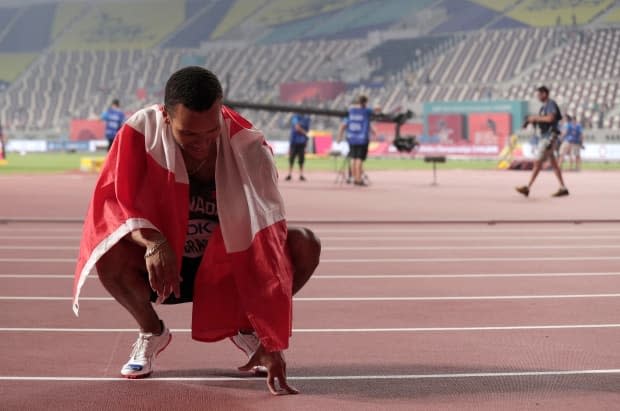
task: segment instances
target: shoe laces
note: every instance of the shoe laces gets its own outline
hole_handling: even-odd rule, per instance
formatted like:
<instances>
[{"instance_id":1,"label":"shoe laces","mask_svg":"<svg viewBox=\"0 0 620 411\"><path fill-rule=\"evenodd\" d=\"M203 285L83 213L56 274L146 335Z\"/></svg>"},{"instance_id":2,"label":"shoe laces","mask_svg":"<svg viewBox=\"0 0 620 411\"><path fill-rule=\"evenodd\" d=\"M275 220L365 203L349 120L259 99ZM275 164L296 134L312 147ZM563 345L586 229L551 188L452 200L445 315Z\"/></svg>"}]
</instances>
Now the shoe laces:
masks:
<instances>
[{"instance_id":1,"label":"shoe laces","mask_svg":"<svg viewBox=\"0 0 620 411\"><path fill-rule=\"evenodd\" d=\"M137 361L146 361L152 356L153 352L152 352L155 345L152 343L151 338L155 336L152 334L143 334L141 333L135 343L133 344L133 348L131 356L132 360Z\"/></svg>"}]
</instances>

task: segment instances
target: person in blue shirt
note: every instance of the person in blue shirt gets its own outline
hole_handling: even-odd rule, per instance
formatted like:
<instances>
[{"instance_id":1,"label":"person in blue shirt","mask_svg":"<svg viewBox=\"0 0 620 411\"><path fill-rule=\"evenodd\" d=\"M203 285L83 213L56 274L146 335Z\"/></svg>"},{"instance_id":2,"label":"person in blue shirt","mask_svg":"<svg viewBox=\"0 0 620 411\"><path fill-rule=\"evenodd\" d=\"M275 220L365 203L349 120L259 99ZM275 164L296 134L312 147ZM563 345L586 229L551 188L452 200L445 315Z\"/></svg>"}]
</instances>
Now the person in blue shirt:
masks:
<instances>
[{"instance_id":1,"label":"person in blue shirt","mask_svg":"<svg viewBox=\"0 0 620 411\"><path fill-rule=\"evenodd\" d=\"M539 111L539 115L530 115L527 119L527 124L534 124L539 129L539 141L532 174L528 185L524 186L516 187L516 191L528 198L531 187L536 179L545 161L549 161L560 184L560 188L552 195L555 197L569 196L569 192L564 183L561 170L558 164L554 148L560 135L559 124L562 117L559 107L555 101L549 98L549 89L544 86L536 88L538 100L543 104Z\"/></svg>"},{"instance_id":2,"label":"person in blue shirt","mask_svg":"<svg viewBox=\"0 0 620 411\"><path fill-rule=\"evenodd\" d=\"M565 157L568 156L569 160L569 170L579 171L581 164L581 158L580 154L583 146L583 131L581 125L574 119L576 118L567 115L567 121L564 126L562 136L563 140L560 149L559 165L561 167Z\"/></svg>"},{"instance_id":3,"label":"person in blue shirt","mask_svg":"<svg viewBox=\"0 0 620 411\"><path fill-rule=\"evenodd\" d=\"M117 133L120 129L125 120L125 116L124 112L120 110L120 103L118 99L113 99L111 106L107 110L102 113L101 118L105 123L105 136L108 141L108 152L111 147L115 137Z\"/></svg>"},{"instance_id":4,"label":"person in blue shirt","mask_svg":"<svg viewBox=\"0 0 620 411\"><path fill-rule=\"evenodd\" d=\"M379 108L373 109L367 107L368 98L363 95L358 97L354 104L349 107L347 117L340 127L338 139L338 142L342 141L346 131L346 138L349 145L349 158L352 160L351 165L351 172L355 185L362 186L367 185L363 178L364 174L363 169L363 163L367 158L370 139L370 134L372 133L371 120L372 114L381 110Z\"/></svg>"},{"instance_id":5,"label":"person in blue shirt","mask_svg":"<svg viewBox=\"0 0 620 411\"><path fill-rule=\"evenodd\" d=\"M286 181L291 181L295 160L298 159L300 174L300 180L305 182L304 172L305 154L308 141L309 140L308 133L310 129L310 116L297 113L292 116L291 121L290 141L289 158L289 172Z\"/></svg>"}]
</instances>

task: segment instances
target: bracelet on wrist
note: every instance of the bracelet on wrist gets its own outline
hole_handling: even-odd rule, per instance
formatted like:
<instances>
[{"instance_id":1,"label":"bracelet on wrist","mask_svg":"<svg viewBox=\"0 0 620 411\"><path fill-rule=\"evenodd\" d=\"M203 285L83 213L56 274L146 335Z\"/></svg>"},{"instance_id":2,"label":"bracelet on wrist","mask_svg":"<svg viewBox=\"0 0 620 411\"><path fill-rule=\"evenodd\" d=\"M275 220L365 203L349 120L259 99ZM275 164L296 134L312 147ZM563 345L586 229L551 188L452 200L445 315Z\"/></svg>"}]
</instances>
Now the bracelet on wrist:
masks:
<instances>
[{"instance_id":1,"label":"bracelet on wrist","mask_svg":"<svg viewBox=\"0 0 620 411\"><path fill-rule=\"evenodd\" d=\"M152 246L147 248L144 257L147 258L152 256L156 254L165 243L167 243L167 241L165 238L158 241L153 245Z\"/></svg>"}]
</instances>

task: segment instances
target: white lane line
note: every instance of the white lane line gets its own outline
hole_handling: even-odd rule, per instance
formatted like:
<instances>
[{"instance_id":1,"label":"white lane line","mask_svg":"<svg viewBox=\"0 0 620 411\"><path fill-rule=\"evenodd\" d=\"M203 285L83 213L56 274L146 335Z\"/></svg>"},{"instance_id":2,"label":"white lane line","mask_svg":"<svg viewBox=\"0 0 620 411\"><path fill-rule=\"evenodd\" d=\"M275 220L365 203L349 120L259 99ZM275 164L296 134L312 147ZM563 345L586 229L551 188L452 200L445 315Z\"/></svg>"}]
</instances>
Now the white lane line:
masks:
<instances>
[{"instance_id":1,"label":"white lane line","mask_svg":"<svg viewBox=\"0 0 620 411\"><path fill-rule=\"evenodd\" d=\"M451 251L458 250L556 250L607 249L620 249L620 244L615 244L587 245L580 244L576 245L508 245L496 246L492 245L482 246L464 246L460 245L452 246L451 245L445 246L395 246L326 246L322 247L322 251L440 251L447 250ZM67 250L77 252L78 247L74 246L44 246L0 245L0 250L20 250L24 251L31 250L48 250L52 251Z\"/></svg>"},{"instance_id":2,"label":"white lane line","mask_svg":"<svg viewBox=\"0 0 620 411\"><path fill-rule=\"evenodd\" d=\"M500 326L481 326L459 327L402 327L398 328L394 327L388 328L305 328L293 329L293 333L404 333L430 333L439 332L512 331L537 330L561 330L584 329L613 329L620 328L620 323L605 323L601 324L568 324ZM134 333L139 331L134 328L64 328L42 327L0 327L0 332L15 333L25 333L27 332L38 333ZM191 329L183 328L171 329L172 332L181 333L191 333Z\"/></svg>"},{"instance_id":3,"label":"white lane line","mask_svg":"<svg viewBox=\"0 0 620 411\"><path fill-rule=\"evenodd\" d=\"M509 245L495 246L491 245L485 246L331 246L323 247L322 250L345 251L400 251L398 250L414 251L451 250L449 251L458 250L534 250L573 249L577 250L582 249L616 249L620 248L620 244L588 245L578 244L580 245Z\"/></svg>"},{"instance_id":4,"label":"white lane line","mask_svg":"<svg viewBox=\"0 0 620 411\"><path fill-rule=\"evenodd\" d=\"M532 257L515 256L511 257L475 257L469 258L465 257L449 258L391 258L369 259L322 259L320 264L331 263L394 263L415 263L432 262L436 263L447 262L460 262L464 263L471 262L492 262L515 261L521 262L528 261L593 261L620 260L620 256L594 256L572 257L568 256L548 257Z\"/></svg>"},{"instance_id":5,"label":"white lane line","mask_svg":"<svg viewBox=\"0 0 620 411\"><path fill-rule=\"evenodd\" d=\"M26 262L33 263L76 263L76 258L0 258L0 263L4 262L5 263L11 263L15 262L22 263Z\"/></svg>"},{"instance_id":6,"label":"white lane line","mask_svg":"<svg viewBox=\"0 0 620 411\"><path fill-rule=\"evenodd\" d=\"M463 301L506 300L528 300L551 299L587 299L616 298L620 297L620 293L607 293L603 294L552 294L530 295L505 295L471 296L419 296L397 297L295 297L292 301L299 302L375 302L380 301L384 302L393 301ZM51 296L0 296L0 301L71 301L73 297ZM114 301L113 297L81 297L80 301Z\"/></svg>"},{"instance_id":7,"label":"white lane line","mask_svg":"<svg viewBox=\"0 0 620 411\"><path fill-rule=\"evenodd\" d=\"M0 250L72 250L77 252L79 248L76 244L76 246L37 246L15 245L0 245Z\"/></svg>"},{"instance_id":8,"label":"white lane line","mask_svg":"<svg viewBox=\"0 0 620 411\"><path fill-rule=\"evenodd\" d=\"M506 226L498 225L472 224L472 228L399 228L387 227L365 228L322 228L310 225L308 226L318 233L336 233L367 234L386 233L415 234L420 233L424 234L441 233L465 233L469 234L492 233L522 233L526 234L534 232L539 233L557 233L561 232L574 233L590 232L599 233L616 233L620 234L620 224L612 227L596 227L586 224L566 226L552 225L548 227L542 228L538 224L523 225L523 228L509 228ZM361 221L360 226L365 225Z\"/></svg>"},{"instance_id":9,"label":"white lane line","mask_svg":"<svg viewBox=\"0 0 620 411\"><path fill-rule=\"evenodd\" d=\"M73 275L53 274L0 274L0 279L22 279L26 280L33 279L73 279L74 277ZM92 275L86 278L88 279L93 278L97 278L97 275Z\"/></svg>"},{"instance_id":10,"label":"white lane line","mask_svg":"<svg viewBox=\"0 0 620 411\"><path fill-rule=\"evenodd\" d=\"M613 277L620 276L620 272L574 272L572 273L518 273L496 274L405 274L351 275L338 275L334 274L318 275L311 276L313 280L347 280L370 279L456 279L461 278L465 279L480 278L539 278L586 277ZM26 280L45 279L74 279L74 275L52 274L0 274L0 279L22 279ZM97 275L93 274L87 279L96 279Z\"/></svg>"},{"instance_id":11,"label":"white lane line","mask_svg":"<svg viewBox=\"0 0 620 411\"><path fill-rule=\"evenodd\" d=\"M367 233L422 233L426 234L431 233L471 233L478 234L482 232L503 233L519 233L542 232L556 233L561 232L611 232L620 234L620 226L609 227L609 224L582 224L550 225L546 228L536 224L526 224L522 228L514 227L498 224L494 225L480 224L473 223L470 227L463 226L455 228L438 227L418 228L403 228L403 224L393 223L387 223L374 228L353 228L347 227L325 228L318 225L309 224L305 224L318 233L350 233L354 234ZM64 227L29 227L10 225L0 225L0 234L29 233L45 233L64 232L78 234L82 234L82 224L70 228ZM360 221L359 226L365 226L364 222Z\"/></svg>"},{"instance_id":12,"label":"white lane line","mask_svg":"<svg viewBox=\"0 0 620 411\"><path fill-rule=\"evenodd\" d=\"M77 234L82 234L82 226L80 225L73 228L53 227L18 227L11 225L0 225L0 233L11 232L9 233L24 232L40 233L45 232L65 232Z\"/></svg>"},{"instance_id":13,"label":"white lane line","mask_svg":"<svg viewBox=\"0 0 620 411\"><path fill-rule=\"evenodd\" d=\"M509 257L476 257L438 258L432 257L410 258L401 258L355 259L322 259L321 264L332 263L400 263L435 262L439 263L444 262L488 262L517 261L521 262L528 261L595 261L620 260L620 256L588 256L574 257L568 256L546 257L534 257L513 256ZM0 263L70 263L74 264L76 262L75 258L18 258L0 258Z\"/></svg>"},{"instance_id":14,"label":"white lane line","mask_svg":"<svg viewBox=\"0 0 620 411\"><path fill-rule=\"evenodd\" d=\"M431 274L427 275L409 274L397 275L399 274L375 275L321 275L313 276L312 279L333 280L339 280L344 279L348 280L363 279L441 279L470 278L518 278L522 277L526 278L547 277L586 277L609 276L620 276L620 272L601 272L599 273L525 273L503 274ZM67 277L73 278L72 275Z\"/></svg>"},{"instance_id":15,"label":"white lane line","mask_svg":"<svg viewBox=\"0 0 620 411\"><path fill-rule=\"evenodd\" d=\"M620 232L616 235L580 235L570 236L566 235L532 236L503 236L493 235L463 236L453 235L431 236L380 236L375 235L371 236L357 236L353 237L345 236L324 236L319 233L316 234L324 241L385 241L389 240L400 241L406 240L411 241L451 240L466 240L470 241L487 240L506 240L523 241L562 240L592 240L596 239L615 240L620 239ZM14 235L10 236L0 235L0 240L29 240L33 241L40 240L72 240L78 243L81 238L80 236L55 236L43 235L39 236L31 235L26 236L20 235Z\"/></svg>"},{"instance_id":16,"label":"white lane line","mask_svg":"<svg viewBox=\"0 0 620 411\"><path fill-rule=\"evenodd\" d=\"M419 241L426 242L436 240L466 240L472 242L483 240L503 240L526 241L529 243L542 240L577 240L575 241L598 239L605 239L620 240L620 233L617 235L596 235L590 236L586 235L568 236L537 236L499 236L495 235L487 236L457 236L453 235L443 236L375 236L335 237L322 236L318 234L322 241L370 241L374 240L389 241L387 240L401 241L405 240L410 241Z\"/></svg>"},{"instance_id":17,"label":"white lane line","mask_svg":"<svg viewBox=\"0 0 620 411\"><path fill-rule=\"evenodd\" d=\"M0 235L0 240L76 240L76 241L81 239L81 237L73 235L74 236L59 235L54 236L46 235L35 235L37 236L30 235L26 236L20 235Z\"/></svg>"},{"instance_id":18,"label":"white lane line","mask_svg":"<svg viewBox=\"0 0 620 411\"><path fill-rule=\"evenodd\" d=\"M382 375L336 375L314 376L297 376L291 375L286 378L290 380L299 381L348 381L371 380L413 380L446 379L487 378L547 377L599 375L613 375L620 374L620 369L588 369L586 370L562 370L540 371L500 372L438 373L434 374L404 374ZM154 377L135 380L129 383L147 384L157 382L264 382L264 378L258 377ZM82 377L60 376L0 376L0 381L11 381L16 382L20 381L63 382L108 381L123 381L126 385L128 380L120 377Z\"/></svg>"}]
</instances>

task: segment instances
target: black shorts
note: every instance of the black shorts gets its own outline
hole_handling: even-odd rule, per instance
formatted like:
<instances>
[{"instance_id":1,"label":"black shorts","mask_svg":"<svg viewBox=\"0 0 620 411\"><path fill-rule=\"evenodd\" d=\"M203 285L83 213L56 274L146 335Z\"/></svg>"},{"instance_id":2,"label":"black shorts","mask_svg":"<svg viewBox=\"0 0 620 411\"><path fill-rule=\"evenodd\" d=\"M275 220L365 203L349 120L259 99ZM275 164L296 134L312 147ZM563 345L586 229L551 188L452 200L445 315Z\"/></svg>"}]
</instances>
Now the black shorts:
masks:
<instances>
[{"instance_id":1,"label":"black shorts","mask_svg":"<svg viewBox=\"0 0 620 411\"><path fill-rule=\"evenodd\" d=\"M182 261L181 273L182 281L180 284L180 291L181 295L178 299L172 293L162 304L175 304L191 302L193 301L193 293L195 278L199 268L202 258L186 258L184 257ZM157 302L157 295L155 291L151 290L150 300L153 302ZM148 273L144 273L146 281L148 282Z\"/></svg>"},{"instance_id":2,"label":"black shorts","mask_svg":"<svg viewBox=\"0 0 620 411\"><path fill-rule=\"evenodd\" d=\"M289 157L289 162L291 166L295 163L295 160L298 156L299 160L299 165L303 165L305 161L305 157L306 143L301 143L303 144L291 144L290 148Z\"/></svg>"},{"instance_id":3,"label":"black shorts","mask_svg":"<svg viewBox=\"0 0 620 411\"><path fill-rule=\"evenodd\" d=\"M353 159L358 159L364 161L367 159L368 154L369 144L363 144L361 145L350 145L349 157Z\"/></svg>"}]
</instances>

